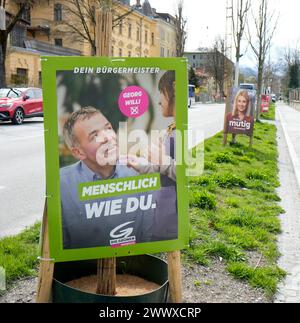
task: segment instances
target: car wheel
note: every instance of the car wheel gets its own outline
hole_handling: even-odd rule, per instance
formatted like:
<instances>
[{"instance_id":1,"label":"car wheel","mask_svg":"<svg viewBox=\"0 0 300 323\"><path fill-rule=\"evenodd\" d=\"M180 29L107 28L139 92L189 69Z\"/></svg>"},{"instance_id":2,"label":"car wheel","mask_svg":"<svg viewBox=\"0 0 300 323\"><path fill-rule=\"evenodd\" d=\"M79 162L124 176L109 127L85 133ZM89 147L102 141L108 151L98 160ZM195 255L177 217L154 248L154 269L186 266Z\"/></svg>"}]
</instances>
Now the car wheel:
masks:
<instances>
[{"instance_id":1,"label":"car wheel","mask_svg":"<svg viewBox=\"0 0 300 323\"><path fill-rule=\"evenodd\" d=\"M20 125L23 123L24 119L24 113L22 109L18 108L15 112L14 116L12 120L13 124Z\"/></svg>"}]
</instances>

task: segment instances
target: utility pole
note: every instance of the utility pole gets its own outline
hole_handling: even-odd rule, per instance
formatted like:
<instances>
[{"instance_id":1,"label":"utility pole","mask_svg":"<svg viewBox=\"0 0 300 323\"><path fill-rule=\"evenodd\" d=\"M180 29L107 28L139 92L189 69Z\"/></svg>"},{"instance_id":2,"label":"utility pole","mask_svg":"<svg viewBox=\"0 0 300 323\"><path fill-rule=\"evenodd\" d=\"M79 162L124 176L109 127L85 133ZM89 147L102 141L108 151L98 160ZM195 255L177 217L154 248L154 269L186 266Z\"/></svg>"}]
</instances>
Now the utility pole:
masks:
<instances>
[{"instance_id":1,"label":"utility pole","mask_svg":"<svg viewBox=\"0 0 300 323\"><path fill-rule=\"evenodd\" d=\"M232 48L233 50L232 43L233 32L232 29L232 9L231 2L230 0L226 0L226 17L225 36L225 53L226 57L232 60Z\"/></svg>"}]
</instances>

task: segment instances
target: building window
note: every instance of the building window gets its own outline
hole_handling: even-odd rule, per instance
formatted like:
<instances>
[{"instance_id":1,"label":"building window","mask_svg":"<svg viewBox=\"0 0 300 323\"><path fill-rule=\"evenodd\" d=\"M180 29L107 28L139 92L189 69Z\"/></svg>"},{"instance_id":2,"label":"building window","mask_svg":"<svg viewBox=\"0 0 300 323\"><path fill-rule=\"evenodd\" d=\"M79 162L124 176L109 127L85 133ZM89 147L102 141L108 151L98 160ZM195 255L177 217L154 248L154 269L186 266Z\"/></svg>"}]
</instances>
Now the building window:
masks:
<instances>
[{"instance_id":1,"label":"building window","mask_svg":"<svg viewBox=\"0 0 300 323\"><path fill-rule=\"evenodd\" d=\"M54 7L54 21L62 21L62 5L60 4L55 4Z\"/></svg>"},{"instance_id":2,"label":"building window","mask_svg":"<svg viewBox=\"0 0 300 323\"><path fill-rule=\"evenodd\" d=\"M62 47L63 46L63 42L61 38L55 38L55 46Z\"/></svg>"},{"instance_id":3,"label":"building window","mask_svg":"<svg viewBox=\"0 0 300 323\"><path fill-rule=\"evenodd\" d=\"M153 45L154 47L155 43L154 37L155 37L154 33L151 33L151 45Z\"/></svg>"},{"instance_id":4,"label":"building window","mask_svg":"<svg viewBox=\"0 0 300 323\"><path fill-rule=\"evenodd\" d=\"M167 53L167 57L170 57L170 50L168 48Z\"/></svg>"},{"instance_id":5,"label":"building window","mask_svg":"<svg viewBox=\"0 0 300 323\"><path fill-rule=\"evenodd\" d=\"M28 5L26 5L22 11L21 16L21 18L29 22L31 21L31 11L29 3Z\"/></svg>"},{"instance_id":6,"label":"building window","mask_svg":"<svg viewBox=\"0 0 300 323\"><path fill-rule=\"evenodd\" d=\"M131 38L132 36L132 26L131 22L128 26L128 38Z\"/></svg>"},{"instance_id":7,"label":"building window","mask_svg":"<svg viewBox=\"0 0 300 323\"><path fill-rule=\"evenodd\" d=\"M160 54L161 57L165 57L165 48L163 47L161 47Z\"/></svg>"},{"instance_id":8,"label":"building window","mask_svg":"<svg viewBox=\"0 0 300 323\"><path fill-rule=\"evenodd\" d=\"M10 36L12 46L21 47L25 47L24 42L26 38L26 29L24 26L17 24L16 24L13 29L11 33L11 38Z\"/></svg>"},{"instance_id":9,"label":"building window","mask_svg":"<svg viewBox=\"0 0 300 323\"><path fill-rule=\"evenodd\" d=\"M16 84L17 85L27 85L28 81L28 70L23 68L17 68L16 70L16 74L14 75L12 75L12 80L11 78L12 83Z\"/></svg>"},{"instance_id":10,"label":"building window","mask_svg":"<svg viewBox=\"0 0 300 323\"><path fill-rule=\"evenodd\" d=\"M128 51L128 57L131 57L132 55L131 51Z\"/></svg>"},{"instance_id":11,"label":"building window","mask_svg":"<svg viewBox=\"0 0 300 323\"><path fill-rule=\"evenodd\" d=\"M23 68L17 68L17 75L22 77L26 77L27 75L28 70Z\"/></svg>"},{"instance_id":12,"label":"building window","mask_svg":"<svg viewBox=\"0 0 300 323\"><path fill-rule=\"evenodd\" d=\"M123 52L122 54L122 48L119 48L119 57L122 57Z\"/></svg>"},{"instance_id":13,"label":"building window","mask_svg":"<svg viewBox=\"0 0 300 323\"><path fill-rule=\"evenodd\" d=\"M137 35L136 40L139 41L140 39L140 29L141 28L137 27L137 30L136 37Z\"/></svg>"},{"instance_id":14,"label":"building window","mask_svg":"<svg viewBox=\"0 0 300 323\"><path fill-rule=\"evenodd\" d=\"M148 41L148 31L145 31L145 42L147 45Z\"/></svg>"},{"instance_id":15,"label":"building window","mask_svg":"<svg viewBox=\"0 0 300 323\"><path fill-rule=\"evenodd\" d=\"M193 59L195 60L196 59L196 55L193 55Z\"/></svg>"},{"instance_id":16,"label":"building window","mask_svg":"<svg viewBox=\"0 0 300 323\"><path fill-rule=\"evenodd\" d=\"M114 46L112 46L111 49L111 55L113 58L114 54Z\"/></svg>"}]
</instances>

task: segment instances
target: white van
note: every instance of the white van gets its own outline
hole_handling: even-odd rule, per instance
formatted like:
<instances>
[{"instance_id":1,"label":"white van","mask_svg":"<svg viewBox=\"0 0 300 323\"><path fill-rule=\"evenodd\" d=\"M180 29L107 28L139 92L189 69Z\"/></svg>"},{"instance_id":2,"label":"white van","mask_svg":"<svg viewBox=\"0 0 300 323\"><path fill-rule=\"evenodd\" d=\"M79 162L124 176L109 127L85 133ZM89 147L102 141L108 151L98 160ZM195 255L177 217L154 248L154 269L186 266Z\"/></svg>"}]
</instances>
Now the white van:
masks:
<instances>
[{"instance_id":1,"label":"white van","mask_svg":"<svg viewBox=\"0 0 300 323\"><path fill-rule=\"evenodd\" d=\"M256 91L255 86L254 84L246 83L241 83L239 87L242 90L247 90L249 95L252 96L256 96Z\"/></svg>"}]
</instances>

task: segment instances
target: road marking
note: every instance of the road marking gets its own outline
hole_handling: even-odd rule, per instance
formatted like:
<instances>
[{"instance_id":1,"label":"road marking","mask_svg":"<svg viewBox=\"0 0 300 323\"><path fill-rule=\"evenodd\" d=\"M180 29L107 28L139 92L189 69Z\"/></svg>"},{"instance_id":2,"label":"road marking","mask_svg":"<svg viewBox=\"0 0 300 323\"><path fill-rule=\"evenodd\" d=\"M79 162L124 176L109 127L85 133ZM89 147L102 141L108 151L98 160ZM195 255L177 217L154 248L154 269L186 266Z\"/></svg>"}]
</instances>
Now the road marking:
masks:
<instances>
[{"instance_id":1,"label":"road marking","mask_svg":"<svg viewBox=\"0 0 300 323\"><path fill-rule=\"evenodd\" d=\"M294 169L294 170L299 188L300 188L300 163L297 155L287 130L287 125L278 107L277 111L279 116L280 122L282 126L286 141L290 155Z\"/></svg>"}]
</instances>

